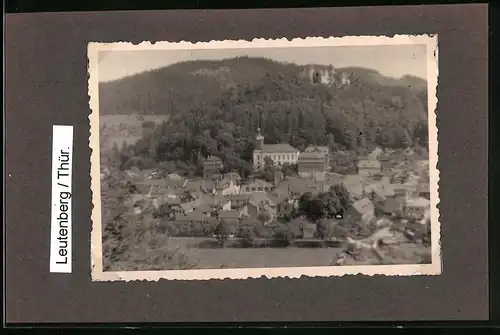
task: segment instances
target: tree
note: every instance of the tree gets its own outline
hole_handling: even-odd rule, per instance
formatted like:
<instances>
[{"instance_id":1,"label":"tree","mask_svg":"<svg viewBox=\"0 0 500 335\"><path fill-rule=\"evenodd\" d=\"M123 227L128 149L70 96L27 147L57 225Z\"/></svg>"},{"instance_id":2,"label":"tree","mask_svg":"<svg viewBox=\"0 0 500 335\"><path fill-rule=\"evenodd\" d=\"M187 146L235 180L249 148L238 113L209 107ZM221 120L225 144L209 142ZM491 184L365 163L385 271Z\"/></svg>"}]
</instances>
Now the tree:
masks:
<instances>
[{"instance_id":1,"label":"tree","mask_svg":"<svg viewBox=\"0 0 500 335\"><path fill-rule=\"evenodd\" d=\"M282 166L282 170L281 168L284 177L286 177L296 175L297 171L297 165L295 164L284 163Z\"/></svg>"},{"instance_id":2,"label":"tree","mask_svg":"<svg viewBox=\"0 0 500 335\"><path fill-rule=\"evenodd\" d=\"M424 158L428 158L429 156L428 150L426 148L419 145L417 145L415 149L415 152L420 156Z\"/></svg>"},{"instance_id":3,"label":"tree","mask_svg":"<svg viewBox=\"0 0 500 335\"><path fill-rule=\"evenodd\" d=\"M230 233L228 224L223 219L218 222L218 223L215 228L214 233L216 236L216 238L219 243L224 248L229 237L229 233Z\"/></svg>"},{"instance_id":4,"label":"tree","mask_svg":"<svg viewBox=\"0 0 500 335\"><path fill-rule=\"evenodd\" d=\"M409 179L410 178L410 174L408 170L408 169L404 168L402 172L401 170L401 174L399 175L400 181L401 184L405 184Z\"/></svg>"},{"instance_id":5,"label":"tree","mask_svg":"<svg viewBox=\"0 0 500 335\"><path fill-rule=\"evenodd\" d=\"M327 233L328 227L330 223L330 220L322 219L323 220L319 220L316 224L316 236L320 239L327 239Z\"/></svg>"},{"instance_id":6,"label":"tree","mask_svg":"<svg viewBox=\"0 0 500 335\"><path fill-rule=\"evenodd\" d=\"M392 132L390 129L386 129L381 132L381 136L380 141L381 146L386 147L393 147L394 145L394 137Z\"/></svg>"},{"instance_id":7,"label":"tree","mask_svg":"<svg viewBox=\"0 0 500 335\"><path fill-rule=\"evenodd\" d=\"M129 199L131 183L126 174L116 170L109 178L101 181L101 197L103 232L102 240L103 244L103 270L117 271L134 270L162 270L190 268L192 264L182 251L172 248L169 244L168 238L164 234L164 227L161 227L159 220L154 217L152 208L147 207L138 215L133 215L125 203Z\"/></svg>"},{"instance_id":8,"label":"tree","mask_svg":"<svg viewBox=\"0 0 500 335\"><path fill-rule=\"evenodd\" d=\"M264 169L269 171L274 170L274 162L269 156L265 156L267 157L264 157Z\"/></svg>"},{"instance_id":9,"label":"tree","mask_svg":"<svg viewBox=\"0 0 500 335\"><path fill-rule=\"evenodd\" d=\"M154 132L156 125L154 122L150 121L144 121L146 122L142 122L141 127L143 136L148 136L152 134Z\"/></svg>"},{"instance_id":10,"label":"tree","mask_svg":"<svg viewBox=\"0 0 500 335\"><path fill-rule=\"evenodd\" d=\"M349 150L356 150L358 147L356 132L348 128L347 127L344 131L344 138L346 146Z\"/></svg>"},{"instance_id":11,"label":"tree","mask_svg":"<svg viewBox=\"0 0 500 335\"><path fill-rule=\"evenodd\" d=\"M299 200L299 209L301 213L307 216L310 220L315 221L325 218L339 218L343 217L344 213L350 205L351 202L349 193L343 184L333 186L328 192L322 192L314 196L312 194L308 193L302 195Z\"/></svg>"},{"instance_id":12,"label":"tree","mask_svg":"<svg viewBox=\"0 0 500 335\"><path fill-rule=\"evenodd\" d=\"M114 143L108 156L108 167L111 169L118 169L121 167L122 163L122 157L119 149L117 143Z\"/></svg>"},{"instance_id":13,"label":"tree","mask_svg":"<svg viewBox=\"0 0 500 335\"><path fill-rule=\"evenodd\" d=\"M333 220L327 219L322 219L317 222L316 227L316 234L317 238L321 239L326 242L326 241L330 241L335 238L341 239L345 239L351 235L348 229L337 222Z\"/></svg>"},{"instance_id":14,"label":"tree","mask_svg":"<svg viewBox=\"0 0 500 335\"><path fill-rule=\"evenodd\" d=\"M338 203L339 207L337 209L337 214L341 214L347 210L351 204L351 199L349 191L347 189L343 183L339 184L337 184L331 187L330 191L337 200L338 198Z\"/></svg>"},{"instance_id":15,"label":"tree","mask_svg":"<svg viewBox=\"0 0 500 335\"><path fill-rule=\"evenodd\" d=\"M287 247L293 239L294 238L292 230L285 224L276 224L273 228L273 237L274 239L285 243Z\"/></svg>"},{"instance_id":16,"label":"tree","mask_svg":"<svg viewBox=\"0 0 500 335\"><path fill-rule=\"evenodd\" d=\"M154 211L153 216L156 218L164 219L165 218L169 218L169 217L171 213L170 208L168 204L162 204L159 208Z\"/></svg>"},{"instance_id":17,"label":"tree","mask_svg":"<svg viewBox=\"0 0 500 335\"><path fill-rule=\"evenodd\" d=\"M299 217L297 217L287 222L290 231L291 231L294 238L303 237L304 235L304 230L306 227L308 223L308 221L303 218Z\"/></svg>"},{"instance_id":18,"label":"tree","mask_svg":"<svg viewBox=\"0 0 500 335\"><path fill-rule=\"evenodd\" d=\"M426 122L419 122L415 125L413 133L413 137L418 144L423 147L428 147L428 126Z\"/></svg>"},{"instance_id":19,"label":"tree","mask_svg":"<svg viewBox=\"0 0 500 335\"><path fill-rule=\"evenodd\" d=\"M337 148L337 146L335 142L335 138L333 134L332 133L328 133L326 139L327 137L327 145L329 149L330 152L332 152L336 150Z\"/></svg>"},{"instance_id":20,"label":"tree","mask_svg":"<svg viewBox=\"0 0 500 335\"><path fill-rule=\"evenodd\" d=\"M362 150L363 156L366 149L366 144L367 146L366 139L366 134L362 131L360 129L358 139L358 148L361 152Z\"/></svg>"},{"instance_id":21,"label":"tree","mask_svg":"<svg viewBox=\"0 0 500 335\"><path fill-rule=\"evenodd\" d=\"M401 131L401 144L403 148L407 148L412 146L413 145L413 141L408 131L409 130L403 129Z\"/></svg>"},{"instance_id":22,"label":"tree","mask_svg":"<svg viewBox=\"0 0 500 335\"><path fill-rule=\"evenodd\" d=\"M236 235L241 238L242 238L243 244L244 246L248 247L252 246L256 233L256 223L253 222L249 220L244 220L239 226L237 230L237 234Z\"/></svg>"},{"instance_id":23,"label":"tree","mask_svg":"<svg viewBox=\"0 0 500 335\"><path fill-rule=\"evenodd\" d=\"M309 81L297 80L300 69L295 65L260 59L236 58L204 63L196 62L186 62L102 85L101 110L125 115L132 110L164 118L161 122L149 123L152 131L141 132L141 120L129 119L114 130L110 128L102 131L102 140L107 136L140 136L139 143L132 154L124 155L126 162L135 155L144 159L131 161L129 166L146 163L153 165L161 162L182 163L183 174L201 173L199 158L221 152L227 154L223 159L224 165L239 169L242 175L251 173L252 152L255 146L255 131L258 126L262 129L268 143L286 141L300 150L312 143L329 147L333 155L339 148L355 151L360 148L371 146L374 142L384 147L400 147L402 141L409 143L408 138L394 133L397 128L407 129L412 143L427 147L427 111L422 104L426 102L425 91L416 92L404 86L378 84L378 74L362 69L351 70L351 84L342 89L313 84ZM190 75L198 70L207 67L211 69L231 68L231 71L213 70L213 75ZM366 144L356 142L360 130L367 134ZM352 165L334 166L342 173L350 172ZM222 80L232 85L219 85Z\"/></svg>"},{"instance_id":24,"label":"tree","mask_svg":"<svg viewBox=\"0 0 500 335\"><path fill-rule=\"evenodd\" d=\"M258 221L263 224L264 224L268 223L271 219L271 218L270 214L266 211L260 211L257 216Z\"/></svg>"},{"instance_id":25,"label":"tree","mask_svg":"<svg viewBox=\"0 0 500 335\"><path fill-rule=\"evenodd\" d=\"M310 212L311 202L313 200L313 196L312 193L308 192L303 194L302 194L299 199L298 204L299 212L306 215Z\"/></svg>"}]
</instances>

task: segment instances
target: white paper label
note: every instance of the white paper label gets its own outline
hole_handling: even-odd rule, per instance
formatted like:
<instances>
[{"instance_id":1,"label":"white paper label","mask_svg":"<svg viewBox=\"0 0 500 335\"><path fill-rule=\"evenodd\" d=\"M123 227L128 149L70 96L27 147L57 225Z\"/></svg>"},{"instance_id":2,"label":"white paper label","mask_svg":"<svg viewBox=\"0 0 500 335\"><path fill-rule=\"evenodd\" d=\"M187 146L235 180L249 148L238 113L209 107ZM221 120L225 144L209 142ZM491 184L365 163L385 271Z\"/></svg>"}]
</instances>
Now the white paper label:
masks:
<instances>
[{"instance_id":1,"label":"white paper label","mask_svg":"<svg viewBox=\"0 0 500 335\"><path fill-rule=\"evenodd\" d=\"M69 126L53 125L53 132L52 161L52 190L51 213L51 232L50 255L50 272L57 273L72 273L72 162L73 140L73 126Z\"/></svg>"}]
</instances>

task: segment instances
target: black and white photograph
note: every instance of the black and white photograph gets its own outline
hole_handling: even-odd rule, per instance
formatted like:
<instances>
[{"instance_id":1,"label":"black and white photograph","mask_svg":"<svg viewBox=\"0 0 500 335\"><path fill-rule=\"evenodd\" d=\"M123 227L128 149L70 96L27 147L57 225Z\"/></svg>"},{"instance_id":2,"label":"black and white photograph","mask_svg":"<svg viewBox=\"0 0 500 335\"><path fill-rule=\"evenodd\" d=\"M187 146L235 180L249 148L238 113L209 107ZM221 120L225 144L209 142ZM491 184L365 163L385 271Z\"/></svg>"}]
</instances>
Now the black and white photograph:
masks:
<instances>
[{"instance_id":1,"label":"black and white photograph","mask_svg":"<svg viewBox=\"0 0 500 335\"><path fill-rule=\"evenodd\" d=\"M438 144L435 112L438 70L437 35L397 35L393 37L374 36L240 41L132 43L90 43L88 48L93 200L92 241L93 280L238 279L265 277L337 276L348 274L439 275L441 270L438 181Z\"/></svg>"}]
</instances>

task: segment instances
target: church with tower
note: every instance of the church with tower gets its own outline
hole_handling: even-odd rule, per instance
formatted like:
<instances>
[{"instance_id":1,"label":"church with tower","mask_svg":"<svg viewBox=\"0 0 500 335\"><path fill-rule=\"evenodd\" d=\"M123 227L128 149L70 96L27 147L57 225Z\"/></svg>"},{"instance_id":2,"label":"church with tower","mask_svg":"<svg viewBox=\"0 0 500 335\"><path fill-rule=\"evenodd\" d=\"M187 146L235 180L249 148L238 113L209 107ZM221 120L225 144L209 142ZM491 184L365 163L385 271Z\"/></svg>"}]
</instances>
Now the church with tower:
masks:
<instances>
[{"instance_id":1,"label":"church with tower","mask_svg":"<svg viewBox=\"0 0 500 335\"><path fill-rule=\"evenodd\" d=\"M273 161L275 165L281 166L285 164L297 164L299 155L299 150L287 143L273 144L265 144L264 137L261 133L260 127L258 128L256 138L256 147L253 153L253 168L256 170L262 170L265 166L265 158L268 157Z\"/></svg>"}]
</instances>

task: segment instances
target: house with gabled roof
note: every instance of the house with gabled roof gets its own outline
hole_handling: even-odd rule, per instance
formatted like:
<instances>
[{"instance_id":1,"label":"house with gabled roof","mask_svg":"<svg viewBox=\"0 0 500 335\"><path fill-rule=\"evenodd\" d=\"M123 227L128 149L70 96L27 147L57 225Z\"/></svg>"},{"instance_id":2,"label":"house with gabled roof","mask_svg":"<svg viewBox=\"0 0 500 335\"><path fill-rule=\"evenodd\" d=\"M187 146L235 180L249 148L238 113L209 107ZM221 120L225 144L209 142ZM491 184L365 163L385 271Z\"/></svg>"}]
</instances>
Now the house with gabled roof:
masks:
<instances>
[{"instance_id":1,"label":"house with gabled roof","mask_svg":"<svg viewBox=\"0 0 500 335\"><path fill-rule=\"evenodd\" d=\"M430 200L420 197L412 199L409 199L404 203L403 210L404 215L407 217L419 220L423 218L426 212L430 207Z\"/></svg>"},{"instance_id":2,"label":"house with gabled roof","mask_svg":"<svg viewBox=\"0 0 500 335\"><path fill-rule=\"evenodd\" d=\"M322 191L322 183L317 183L313 181L299 178L286 178L280 183L276 189L275 193L277 193L281 195L285 195L293 197L299 197L305 193L309 193L316 194Z\"/></svg>"},{"instance_id":3,"label":"house with gabled roof","mask_svg":"<svg viewBox=\"0 0 500 335\"><path fill-rule=\"evenodd\" d=\"M297 167L298 175L303 178L312 178L318 180L325 180L326 174L328 164L326 160L327 155L323 152L317 147L312 149L312 151L306 152L301 152L298 158Z\"/></svg>"},{"instance_id":4,"label":"house with gabled roof","mask_svg":"<svg viewBox=\"0 0 500 335\"><path fill-rule=\"evenodd\" d=\"M330 162L330 151L328 147L327 146L323 146L309 145L304 150L305 153L314 152L318 153L319 152L324 154L325 170L329 172ZM299 153L299 157L300 159L300 155Z\"/></svg>"},{"instance_id":5,"label":"house with gabled roof","mask_svg":"<svg viewBox=\"0 0 500 335\"><path fill-rule=\"evenodd\" d=\"M215 175L220 175L224 167L223 161L220 157L213 155L209 155L205 160L203 164L203 174L205 178L210 178Z\"/></svg>"},{"instance_id":6,"label":"house with gabled roof","mask_svg":"<svg viewBox=\"0 0 500 335\"><path fill-rule=\"evenodd\" d=\"M277 213L278 217L282 218L291 216L296 208L297 208L298 202L297 200L289 198L285 198L278 202L277 207Z\"/></svg>"},{"instance_id":7,"label":"house with gabled roof","mask_svg":"<svg viewBox=\"0 0 500 335\"><path fill-rule=\"evenodd\" d=\"M248 216L246 212L246 208L244 206L242 209L234 210L228 210L220 211L218 214L218 220L234 226L234 225L238 225L242 220Z\"/></svg>"},{"instance_id":8,"label":"house with gabled roof","mask_svg":"<svg viewBox=\"0 0 500 335\"><path fill-rule=\"evenodd\" d=\"M364 188L364 190L363 194L367 197L373 202L384 201L389 197L394 197L395 195L394 189L393 185L381 182L379 183L374 183L370 184Z\"/></svg>"},{"instance_id":9,"label":"house with gabled roof","mask_svg":"<svg viewBox=\"0 0 500 335\"><path fill-rule=\"evenodd\" d=\"M261 179L254 179L252 180L247 182L242 185L241 186L240 190L240 194L244 193L263 192L267 192L272 191L274 187L273 184Z\"/></svg>"},{"instance_id":10,"label":"house with gabled roof","mask_svg":"<svg viewBox=\"0 0 500 335\"><path fill-rule=\"evenodd\" d=\"M367 198L362 199L354 202L348 210L349 215L356 220L358 220L362 223L366 224L370 223L375 216L375 207L373 203Z\"/></svg>"},{"instance_id":11,"label":"house with gabled roof","mask_svg":"<svg viewBox=\"0 0 500 335\"><path fill-rule=\"evenodd\" d=\"M417 187L417 191L419 196L426 199L430 200L430 184L427 182L421 182Z\"/></svg>"},{"instance_id":12,"label":"house with gabled roof","mask_svg":"<svg viewBox=\"0 0 500 335\"><path fill-rule=\"evenodd\" d=\"M242 180L241 176L238 172L234 171L233 171L226 173L224 176L224 178L228 178L232 180L235 184L237 184Z\"/></svg>"},{"instance_id":13,"label":"house with gabled roof","mask_svg":"<svg viewBox=\"0 0 500 335\"><path fill-rule=\"evenodd\" d=\"M179 222L183 222L202 223L206 223L209 218L208 216L203 214L204 213L196 212L189 212L191 213L187 213L184 215L176 216L175 221Z\"/></svg>"},{"instance_id":14,"label":"house with gabled roof","mask_svg":"<svg viewBox=\"0 0 500 335\"><path fill-rule=\"evenodd\" d=\"M186 179L180 175L176 173L171 173L167 175L167 179L174 180L181 180Z\"/></svg>"},{"instance_id":15,"label":"house with gabled roof","mask_svg":"<svg viewBox=\"0 0 500 335\"><path fill-rule=\"evenodd\" d=\"M213 226L215 225L215 219L205 215L199 212L191 212L184 215L179 215L175 217L175 221L176 227L180 235L189 236L206 236L210 234L213 230Z\"/></svg>"},{"instance_id":16,"label":"house with gabled roof","mask_svg":"<svg viewBox=\"0 0 500 335\"><path fill-rule=\"evenodd\" d=\"M285 164L296 164L298 159L299 154L299 150L287 143L271 144L265 144L264 137L261 133L260 128L257 129L256 143L256 147L253 153L253 166L255 170L259 170L264 168L265 164L266 158L270 158L275 165L281 166Z\"/></svg>"},{"instance_id":17,"label":"house with gabled roof","mask_svg":"<svg viewBox=\"0 0 500 335\"><path fill-rule=\"evenodd\" d=\"M140 182L136 184L137 189L158 208L165 203L165 199L171 197L178 197L174 192L181 190L181 186L185 183L181 181L172 181L164 179L153 179ZM172 192L175 195L171 196Z\"/></svg>"},{"instance_id":18,"label":"house with gabled roof","mask_svg":"<svg viewBox=\"0 0 500 335\"><path fill-rule=\"evenodd\" d=\"M378 160L379 158L384 152L381 148L377 147L369 154L368 155L367 159Z\"/></svg>"},{"instance_id":19,"label":"house with gabled roof","mask_svg":"<svg viewBox=\"0 0 500 335\"><path fill-rule=\"evenodd\" d=\"M226 200L227 198L231 203L231 208L236 209L234 208L239 208L247 204L251 197L250 198L250 194L237 194L233 195L230 195L226 196Z\"/></svg>"},{"instance_id":20,"label":"house with gabled roof","mask_svg":"<svg viewBox=\"0 0 500 335\"><path fill-rule=\"evenodd\" d=\"M240 185L236 184L232 179L228 178L224 178L222 179L217 181L216 184L216 194L221 195L230 195L239 194L240 190Z\"/></svg>"},{"instance_id":21,"label":"house with gabled roof","mask_svg":"<svg viewBox=\"0 0 500 335\"><path fill-rule=\"evenodd\" d=\"M389 217L397 217L402 215L402 211L403 207L402 202L401 202L394 198L388 197L390 198L387 198L383 201L379 201L375 203L374 204L376 211L375 209L376 214L377 214Z\"/></svg>"},{"instance_id":22,"label":"house with gabled roof","mask_svg":"<svg viewBox=\"0 0 500 335\"><path fill-rule=\"evenodd\" d=\"M181 204L180 206L182 209L184 213L188 213L193 212L195 208L201 205L201 203L199 199L196 200L187 202Z\"/></svg>"},{"instance_id":23,"label":"house with gabled roof","mask_svg":"<svg viewBox=\"0 0 500 335\"><path fill-rule=\"evenodd\" d=\"M357 169L358 167L358 175L361 177L372 177L376 175L380 175L382 173L382 169L381 162L378 160L365 157L358 159Z\"/></svg>"},{"instance_id":24,"label":"house with gabled roof","mask_svg":"<svg viewBox=\"0 0 500 335\"><path fill-rule=\"evenodd\" d=\"M265 192L255 192L257 193L252 193L250 196L250 201L251 201L260 206L265 205L270 206L268 207L276 208L277 204L276 203L271 195Z\"/></svg>"}]
</instances>

